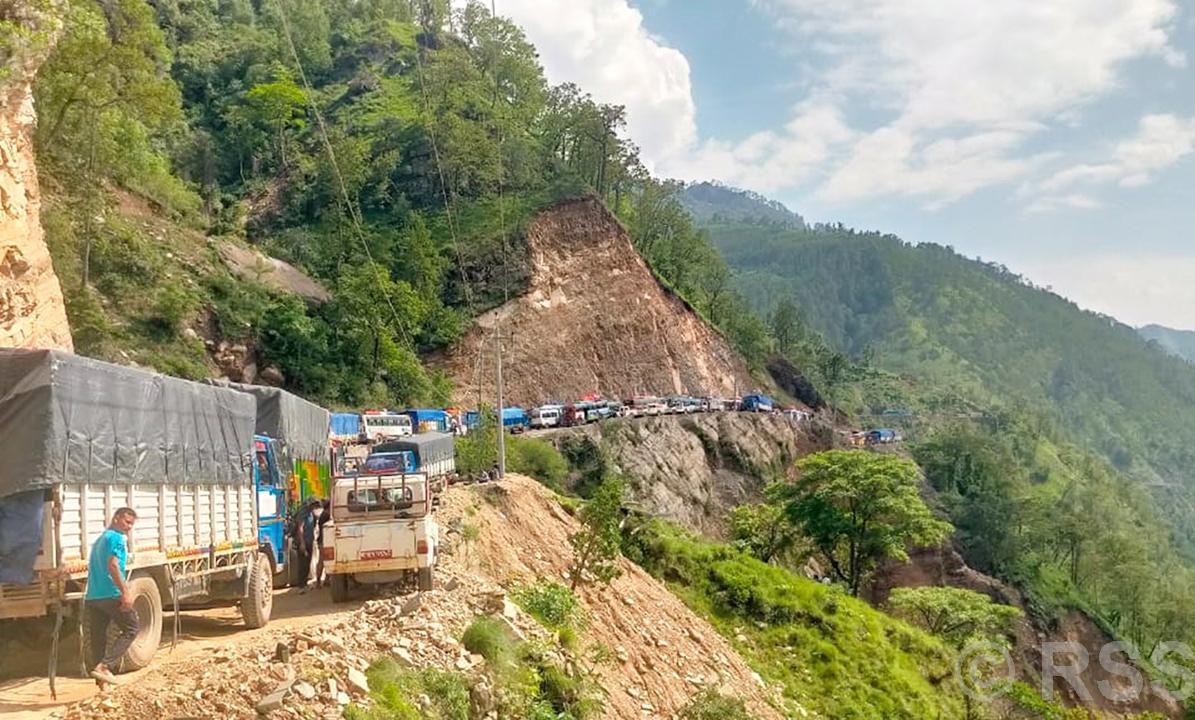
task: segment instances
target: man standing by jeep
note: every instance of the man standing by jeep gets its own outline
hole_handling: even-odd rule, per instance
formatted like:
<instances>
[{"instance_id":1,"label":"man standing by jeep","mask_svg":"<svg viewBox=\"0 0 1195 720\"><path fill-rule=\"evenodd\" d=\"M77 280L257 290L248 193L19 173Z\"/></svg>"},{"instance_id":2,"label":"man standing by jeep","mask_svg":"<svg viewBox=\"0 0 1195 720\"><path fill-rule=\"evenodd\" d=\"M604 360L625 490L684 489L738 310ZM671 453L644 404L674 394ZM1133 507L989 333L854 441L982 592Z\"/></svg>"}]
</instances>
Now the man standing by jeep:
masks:
<instances>
[{"instance_id":1,"label":"man standing by jeep","mask_svg":"<svg viewBox=\"0 0 1195 720\"><path fill-rule=\"evenodd\" d=\"M90 645L92 656L86 660L92 668L90 675L100 683L116 683L114 672L121 658L135 639L138 631L138 619L133 607L133 598L126 581L126 567L128 555L128 535L133 526L137 516L133 508L123 507L115 511L110 525L92 547L89 559L88 581L84 604L90 629ZM107 647L108 627L114 622L120 631L111 647Z\"/></svg>"}]
</instances>

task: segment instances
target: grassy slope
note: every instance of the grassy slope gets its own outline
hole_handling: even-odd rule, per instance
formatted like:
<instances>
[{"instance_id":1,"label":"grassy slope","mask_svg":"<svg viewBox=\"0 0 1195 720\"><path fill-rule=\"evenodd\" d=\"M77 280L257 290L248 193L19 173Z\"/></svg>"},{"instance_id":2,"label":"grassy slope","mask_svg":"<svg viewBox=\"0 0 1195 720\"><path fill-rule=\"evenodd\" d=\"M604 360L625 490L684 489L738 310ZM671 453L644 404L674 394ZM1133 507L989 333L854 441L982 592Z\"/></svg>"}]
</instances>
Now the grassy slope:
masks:
<instances>
[{"instance_id":1,"label":"grassy slope","mask_svg":"<svg viewBox=\"0 0 1195 720\"><path fill-rule=\"evenodd\" d=\"M952 655L941 642L831 587L820 585L786 570L760 562L729 547L699 540L673 527L653 522L631 537L628 554L664 581L689 607L710 621L769 683L782 685L786 696L828 718L926 718L962 716L962 700L952 681Z\"/></svg>"}]
</instances>

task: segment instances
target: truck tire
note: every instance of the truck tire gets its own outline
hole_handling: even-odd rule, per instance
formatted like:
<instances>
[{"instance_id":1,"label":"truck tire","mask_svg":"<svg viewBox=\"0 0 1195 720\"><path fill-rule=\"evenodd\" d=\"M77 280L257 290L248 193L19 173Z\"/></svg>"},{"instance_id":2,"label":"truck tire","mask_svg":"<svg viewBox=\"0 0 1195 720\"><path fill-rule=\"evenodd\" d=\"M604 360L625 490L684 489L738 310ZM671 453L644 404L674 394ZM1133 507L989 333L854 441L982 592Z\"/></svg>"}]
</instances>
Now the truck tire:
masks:
<instances>
[{"instance_id":1,"label":"truck tire","mask_svg":"<svg viewBox=\"0 0 1195 720\"><path fill-rule=\"evenodd\" d=\"M137 577L130 580L128 584L129 590L133 597L133 608L138 618L138 631L134 640L113 671L119 673L135 671L146 667L155 655L160 643L163 618L161 594L155 581L149 577ZM90 614L84 611L82 619L82 632L84 657L89 665L94 656L90 640ZM117 632L115 624L110 624L106 642L110 643L114 639Z\"/></svg>"},{"instance_id":2,"label":"truck tire","mask_svg":"<svg viewBox=\"0 0 1195 720\"><path fill-rule=\"evenodd\" d=\"M251 629L263 627L269 622L272 608L272 573L270 561L263 553L257 553L249 569L248 588L248 594L241 602L241 613L246 626Z\"/></svg>"},{"instance_id":3,"label":"truck tire","mask_svg":"<svg viewBox=\"0 0 1195 720\"><path fill-rule=\"evenodd\" d=\"M417 582L418 580L418 590L422 592L430 591L434 589L433 567L427 567L418 569Z\"/></svg>"},{"instance_id":4,"label":"truck tire","mask_svg":"<svg viewBox=\"0 0 1195 720\"><path fill-rule=\"evenodd\" d=\"M349 579L347 574L331 574L330 581L331 596L334 603L341 603L349 601Z\"/></svg>"}]
</instances>

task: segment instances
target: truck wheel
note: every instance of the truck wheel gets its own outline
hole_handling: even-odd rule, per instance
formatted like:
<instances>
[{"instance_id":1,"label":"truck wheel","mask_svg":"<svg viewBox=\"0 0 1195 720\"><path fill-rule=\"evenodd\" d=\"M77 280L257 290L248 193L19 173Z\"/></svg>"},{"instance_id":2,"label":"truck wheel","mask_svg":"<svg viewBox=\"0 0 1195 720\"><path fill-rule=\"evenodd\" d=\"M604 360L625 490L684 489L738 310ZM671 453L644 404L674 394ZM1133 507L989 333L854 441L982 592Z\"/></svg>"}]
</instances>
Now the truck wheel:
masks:
<instances>
[{"instance_id":1,"label":"truck wheel","mask_svg":"<svg viewBox=\"0 0 1195 720\"><path fill-rule=\"evenodd\" d=\"M258 553L249 569L248 594L241 602L241 613L246 626L251 629L263 627L269 622L272 608L272 577L271 566L268 559L264 554Z\"/></svg>"},{"instance_id":2,"label":"truck wheel","mask_svg":"<svg viewBox=\"0 0 1195 720\"><path fill-rule=\"evenodd\" d=\"M433 568L431 567L427 567L418 569L418 590L422 592L426 591L430 591L434 589Z\"/></svg>"},{"instance_id":3,"label":"truck wheel","mask_svg":"<svg viewBox=\"0 0 1195 720\"><path fill-rule=\"evenodd\" d=\"M138 577L130 580L128 586L133 598L133 607L138 619L138 632L133 642L120 660L117 668L112 668L116 672L128 672L142 669L150 663L160 644L163 615L161 596L155 581L149 577ZM82 630L84 658L89 665L100 653L90 646L90 614L84 611L82 621ZM109 625L107 643L111 643L116 637L118 631L114 623Z\"/></svg>"},{"instance_id":4,"label":"truck wheel","mask_svg":"<svg viewBox=\"0 0 1195 720\"><path fill-rule=\"evenodd\" d=\"M348 574L331 574L330 581L331 596L334 603L341 603L349 601Z\"/></svg>"}]
</instances>

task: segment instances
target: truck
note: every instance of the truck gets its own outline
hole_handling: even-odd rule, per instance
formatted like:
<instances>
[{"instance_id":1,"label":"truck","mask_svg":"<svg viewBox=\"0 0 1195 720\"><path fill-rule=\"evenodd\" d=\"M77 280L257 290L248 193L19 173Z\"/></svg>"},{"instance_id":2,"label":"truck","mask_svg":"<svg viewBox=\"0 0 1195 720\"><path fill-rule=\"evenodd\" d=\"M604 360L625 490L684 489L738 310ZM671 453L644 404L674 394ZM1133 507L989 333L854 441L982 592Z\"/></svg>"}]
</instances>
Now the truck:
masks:
<instances>
[{"instance_id":1,"label":"truck","mask_svg":"<svg viewBox=\"0 0 1195 720\"><path fill-rule=\"evenodd\" d=\"M874 429L866 432L866 442L869 444L889 444L900 441L901 437L899 433L892 429Z\"/></svg>"},{"instance_id":2,"label":"truck","mask_svg":"<svg viewBox=\"0 0 1195 720\"><path fill-rule=\"evenodd\" d=\"M528 429L531 424L526 411L518 407L504 407L502 410L502 423L503 427L513 433L519 433Z\"/></svg>"},{"instance_id":3,"label":"truck","mask_svg":"<svg viewBox=\"0 0 1195 720\"><path fill-rule=\"evenodd\" d=\"M413 428L412 433L438 432L447 433L452 431L452 423L448 412L440 409L413 409L404 411L403 414L410 418Z\"/></svg>"},{"instance_id":4,"label":"truck","mask_svg":"<svg viewBox=\"0 0 1195 720\"><path fill-rule=\"evenodd\" d=\"M399 473L388 475L359 475L338 477L333 480L331 519L325 527L321 554L330 582L333 602L346 602L354 585L393 583L414 578L420 591L432 590L434 583L433 574L438 558L439 530L431 511L432 499L426 473Z\"/></svg>"},{"instance_id":5,"label":"truck","mask_svg":"<svg viewBox=\"0 0 1195 720\"><path fill-rule=\"evenodd\" d=\"M445 489L451 477L455 475L455 438L451 433L418 433L400 440L390 441L374 446L370 455L365 461L368 468L370 460L382 454L408 453L412 459L407 472L417 472L426 474L434 500Z\"/></svg>"},{"instance_id":6,"label":"truck","mask_svg":"<svg viewBox=\"0 0 1195 720\"><path fill-rule=\"evenodd\" d=\"M771 398L765 395L759 394L745 395L741 400L739 407L741 411L769 413L773 411L774 404Z\"/></svg>"},{"instance_id":7,"label":"truck","mask_svg":"<svg viewBox=\"0 0 1195 720\"><path fill-rule=\"evenodd\" d=\"M330 429L329 433L330 439L334 442L345 444L352 444L366 441L367 437L362 427L361 417L358 413L343 412L331 413Z\"/></svg>"},{"instance_id":8,"label":"truck","mask_svg":"<svg viewBox=\"0 0 1195 720\"><path fill-rule=\"evenodd\" d=\"M292 546L292 536L288 531L294 511L308 498L329 498L331 470L329 458L331 415L329 411L280 388L219 381L209 381L247 394L255 400L254 481L258 510L258 545L270 559L274 587L299 586L305 584L308 567L300 561L299 549Z\"/></svg>"},{"instance_id":9,"label":"truck","mask_svg":"<svg viewBox=\"0 0 1195 720\"><path fill-rule=\"evenodd\" d=\"M138 669L150 663L160 643L164 607L185 608L238 604L247 627L264 627L272 611L270 558L259 543L252 457L256 409L254 399L245 393L49 350L0 349L0 618L15 619L79 614L87 582L89 552L120 506L132 507L139 516L129 538L128 582L140 630L119 664L119 671ZM84 626L83 644L91 642Z\"/></svg>"}]
</instances>

